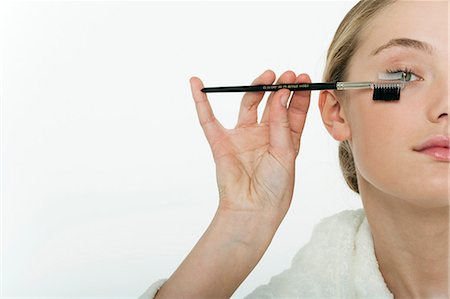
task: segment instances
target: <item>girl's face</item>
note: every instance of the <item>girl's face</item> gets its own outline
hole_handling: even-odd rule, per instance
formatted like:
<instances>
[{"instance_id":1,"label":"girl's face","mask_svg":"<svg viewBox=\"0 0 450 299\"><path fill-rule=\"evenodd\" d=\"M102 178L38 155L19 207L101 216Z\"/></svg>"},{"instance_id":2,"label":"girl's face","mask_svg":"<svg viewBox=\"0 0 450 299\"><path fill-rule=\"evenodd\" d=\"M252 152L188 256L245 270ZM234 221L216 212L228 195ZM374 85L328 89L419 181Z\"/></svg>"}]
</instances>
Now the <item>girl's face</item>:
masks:
<instances>
[{"instance_id":1,"label":"girl's face","mask_svg":"<svg viewBox=\"0 0 450 299\"><path fill-rule=\"evenodd\" d=\"M388 70L411 70L413 74L410 79L413 83L407 85L401 92L400 101L390 102L372 101L372 90L348 90L345 106L345 117L348 123L348 138L351 144L358 175L358 180L367 186L388 195L406 200L412 204L423 207L440 207L449 205L450 165L448 161L438 161L427 155L418 152L413 149L429 138L436 135L450 135L448 114L449 110L448 87L449 83L448 72L449 67L448 56L448 1L398 1L376 16L362 33L361 43L349 65L347 81L378 81L378 73L384 73ZM404 39L397 43L405 45L387 47L374 53L377 49L395 39ZM407 38L431 45L431 49L411 47L419 43L413 41L405 42Z\"/></svg>"}]
</instances>

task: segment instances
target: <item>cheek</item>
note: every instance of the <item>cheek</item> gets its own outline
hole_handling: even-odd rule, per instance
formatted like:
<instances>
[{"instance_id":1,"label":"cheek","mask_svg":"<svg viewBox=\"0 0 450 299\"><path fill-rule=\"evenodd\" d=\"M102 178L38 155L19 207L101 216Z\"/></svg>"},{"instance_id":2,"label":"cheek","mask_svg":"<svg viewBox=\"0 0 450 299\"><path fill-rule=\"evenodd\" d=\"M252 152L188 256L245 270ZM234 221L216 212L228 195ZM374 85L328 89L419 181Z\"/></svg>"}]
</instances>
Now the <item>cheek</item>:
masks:
<instances>
[{"instance_id":1,"label":"cheek","mask_svg":"<svg viewBox=\"0 0 450 299\"><path fill-rule=\"evenodd\" d=\"M369 184L374 188L385 194L405 200L415 205L427 208L435 208L449 205L450 166L445 163L437 163L431 160L426 156L416 152L412 149L423 139L428 122L425 108L423 104L427 96L416 93L414 97L403 95L402 101L395 103L388 103L369 101L367 96L351 99L350 110L351 143L356 168L360 175L362 185Z\"/></svg>"},{"instance_id":2,"label":"cheek","mask_svg":"<svg viewBox=\"0 0 450 299\"><path fill-rule=\"evenodd\" d=\"M411 109L399 103L377 102L367 102L367 100L361 100L354 108L351 119L352 141L352 147L355 163L358 170L365 180L381 189L391 189L392 192L401 191L396 189L401 187L399 181L406 183L412 183L406 181L411 165L411 157L414 138L414 116Z\"/></svg>"}]
</instances>

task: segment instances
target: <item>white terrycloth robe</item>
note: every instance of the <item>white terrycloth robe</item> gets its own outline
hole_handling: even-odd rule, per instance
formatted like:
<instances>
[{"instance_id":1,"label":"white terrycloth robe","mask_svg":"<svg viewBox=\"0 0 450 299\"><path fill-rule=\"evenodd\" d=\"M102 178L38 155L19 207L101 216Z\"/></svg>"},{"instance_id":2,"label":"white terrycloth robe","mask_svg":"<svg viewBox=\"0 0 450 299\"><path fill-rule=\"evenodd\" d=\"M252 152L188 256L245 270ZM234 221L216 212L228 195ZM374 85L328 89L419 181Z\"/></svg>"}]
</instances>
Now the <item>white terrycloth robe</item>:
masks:
<instances>
[{"instance_id":1,"label":"white terrycloth robe","mask_svg":"<svg viewBox=\"0 0 450 299\"><path fill-rule=\"evenodd\" d=\"M293 259L290 268L271 278L268 284L260 286L244 298L255 298L260 299L273 298L332 299L382 299L394 299L393 295L388 288L379 269L374 250L373 241L369 225L363 209L347 210L322 219L314 228L310 241L300 249ZM139 299L148 299L153 298L166 279L162 279L151 285Z\"/></svg>"}]
</instances>

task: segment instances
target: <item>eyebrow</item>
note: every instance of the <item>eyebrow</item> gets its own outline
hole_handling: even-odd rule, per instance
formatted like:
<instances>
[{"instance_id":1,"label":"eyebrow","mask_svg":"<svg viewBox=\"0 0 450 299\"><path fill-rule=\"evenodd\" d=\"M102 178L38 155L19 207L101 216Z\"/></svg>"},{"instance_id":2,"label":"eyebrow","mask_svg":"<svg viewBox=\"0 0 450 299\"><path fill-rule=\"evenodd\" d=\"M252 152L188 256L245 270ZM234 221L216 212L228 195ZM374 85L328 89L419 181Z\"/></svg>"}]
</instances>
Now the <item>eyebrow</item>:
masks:
<instances>
[{"instance_id":1,"label":"eyebrow","mask_svg":"<svg viewBox=\"0 0 450 299\"><path fill-rule=\"evenodd\" d=\"M433 54L434 49L432 45L428 43L412 39L406 38L395 38L397 39L392 39L387 43L379 47L373 51L370 55L370 56L374 56L378 54L385 49L393 47L398 47L411 48L419 50L427 53L431 55Z\"/></svg>"}]
</instances>

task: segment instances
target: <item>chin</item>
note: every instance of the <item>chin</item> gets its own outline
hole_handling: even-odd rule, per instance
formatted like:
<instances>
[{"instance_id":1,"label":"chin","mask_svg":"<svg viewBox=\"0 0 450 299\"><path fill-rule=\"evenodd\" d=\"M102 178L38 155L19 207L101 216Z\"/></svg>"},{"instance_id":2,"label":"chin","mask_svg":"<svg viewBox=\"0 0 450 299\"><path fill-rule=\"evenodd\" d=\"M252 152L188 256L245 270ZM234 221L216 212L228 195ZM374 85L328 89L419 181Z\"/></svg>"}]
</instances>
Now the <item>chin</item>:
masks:
<instances>
[{"instance_id":1,"label":"chin","mask_svg":"<svg viewBox=\"0 0 450 299\"><path fill-rule=\"evenodd\" d=\"M407 201L414 205L423 208L450 208L450 200L449 187L448 183L443 184L442 181L440 185L426 185L426 188L423 187L419 189L415 188L412 190L414 195Z\"/></svg>"},{"instance_id":2,"label":"chin","mask_svg":"<svg viewBox=\"0 0 450 299\"><path fill-rule=\"evenodd\" d=\"M444 172L442 172L434 166L433 170L423 167L421 171L417 171L415 176L410 179L409 183L402 184L402 188L409 198L417 205L430 208L449 207L450 205L450 180L448 171L448 162L446 164Z\"/></svg>"},{"instance_id":3,"label":"chin","mask_svg":"<svg viewBox=\"0 0 450 299\"><path fill-rule=\"evenodd\" d=\"M408 182L399 182L395 185L390 184L384 188L386 193L389 194L395 198L400 199L407 203L419 208L426 209L431 209L444 208L449 209L450 205L449 183L447 179L442 177L438 178L436 177L432 179L423 179L419 182L416 180Z\"/></svg>"}]
</instances>

